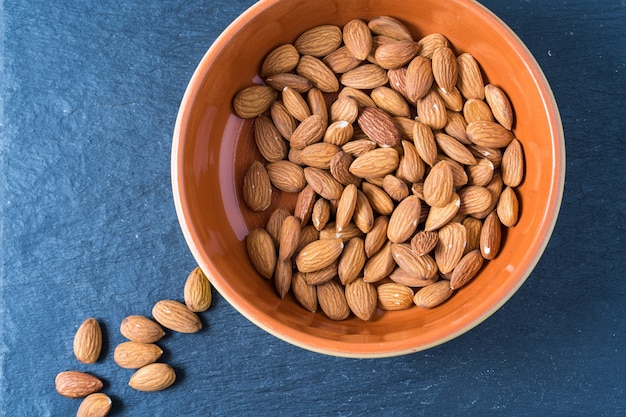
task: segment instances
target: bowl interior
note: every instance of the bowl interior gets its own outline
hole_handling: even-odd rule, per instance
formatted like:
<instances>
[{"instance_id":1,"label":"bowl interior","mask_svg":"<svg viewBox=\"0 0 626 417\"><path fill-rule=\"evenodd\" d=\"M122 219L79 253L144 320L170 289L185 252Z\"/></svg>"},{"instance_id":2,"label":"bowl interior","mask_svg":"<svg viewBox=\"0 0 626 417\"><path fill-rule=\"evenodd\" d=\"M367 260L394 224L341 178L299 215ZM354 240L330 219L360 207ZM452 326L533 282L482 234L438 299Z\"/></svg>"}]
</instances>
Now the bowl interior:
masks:
<instances>
[{"instance_id":1,"label":"bowl interior","mask_svg":"<svg viewBox=\"0 0 626 417\"><path fill-rule=\"evenodd\" d=\"M357 357L391 356L420 350L439 344L468 330L489 316L511 296L529 275L544 250L556 221L562 193L564 176L564 142L558 111L548 84L534 59L520 41L501 21L479 4L462 0L445 1L425 0L412 4L401 1L332 0L294 1L271 0L258 2L227 28L205 55L192 77L182 102L174 134L172 161L172 181L177 212L187 242L198 264L211 279L217 290L242 314L262 328L286 341L308 349L334 355ZM451 42L457 53L469 52L479 61L486 81L503 87L513 104L516 120L514 132L523 144L526 160L526 177L518 192L521 210L519 223L506 232L500 254L486 265L478 276L441 306L428 310L416 308L380 314L370 323L354 318L339 322L330 321L320 312L312 314L300 307L291 295L282 300L277 296L272 281L260 278L247 259L244 239L250 229L264 224L274 208L281 204L293 204L293 199L275 197L271 208L263 213L253 213L246 209L240 195L243 173L252 160L259 157L251 135L251 123L237 118L232 112L231 99L238 90L261 81L258 75L260 64L270 50L283 43L290 43L307 28L326 23L342 25L354 18L370 19L380 14L401 18L417 39L432 32L442 32Z\"/></svg>"}]
</instances>

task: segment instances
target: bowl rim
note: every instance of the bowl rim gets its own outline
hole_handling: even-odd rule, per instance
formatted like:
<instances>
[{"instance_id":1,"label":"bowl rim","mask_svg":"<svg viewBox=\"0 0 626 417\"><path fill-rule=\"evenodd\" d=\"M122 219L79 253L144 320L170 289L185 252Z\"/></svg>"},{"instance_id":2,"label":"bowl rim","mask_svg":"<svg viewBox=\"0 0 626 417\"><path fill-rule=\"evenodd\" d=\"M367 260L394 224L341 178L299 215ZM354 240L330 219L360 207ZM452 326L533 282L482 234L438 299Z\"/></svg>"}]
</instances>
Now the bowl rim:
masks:
<instances>
[{"instance_id":1,"label":"bowl rim","mask_svg":"<svg viewBox=\"0 0 626 417\"><path fill-rule=\"evenodd\" d=\"M228 303L253 324L279 339L306 350L332 356L351 358L383 358L404 355L429 349L447 342L473 329L492 315L506 303L518 290L528 278L544 253L556 225L562 201L564 189L566 162L565 139L560 115L553 92L538 62L525 44L507 24L485 6L473 0L453 0L459 3L474 7L495 25L500 26L504 34L509 36L518 47L542 92L541 96L548 114L548 121L555 148L560 151L556 153L553 161L555 168L549 193L548 206L555 209L546 224L545 233L531 262L517 281L500 300L470 322L432 342L415 347L393 348L374 351L366 350L356 350L332 349L303 341L291 335L282 333L261 319L252 315L236 300L237 296L233 294L216 280L212 265L203 258L188 221L188 214L183 206L181 190L179 183L181 170L179 163L179 149L183 122L189 109L189 104L206 66L224 45L237 28L250 22L265 8L282 0L261 0L249 7L226 27L204 54L194 71L182 97L174 126L171 155L171 181L173 197L177 218L185 240L194 259L219 293ZM354 346L352 342L344 342L341 346Z\"/></svg>"}]
</instances>

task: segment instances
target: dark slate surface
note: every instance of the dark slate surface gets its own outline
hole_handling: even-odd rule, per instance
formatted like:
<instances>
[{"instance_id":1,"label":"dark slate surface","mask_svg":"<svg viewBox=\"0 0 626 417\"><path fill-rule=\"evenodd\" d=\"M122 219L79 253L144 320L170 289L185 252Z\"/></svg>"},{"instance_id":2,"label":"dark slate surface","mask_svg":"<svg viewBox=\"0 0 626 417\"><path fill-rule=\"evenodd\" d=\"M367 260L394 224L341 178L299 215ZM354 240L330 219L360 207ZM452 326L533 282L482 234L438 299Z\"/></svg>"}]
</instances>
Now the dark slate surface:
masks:
<instances>
[{"instance_id":1,"label":"dark slate surface","mask_svg":"<svg viewBox=\"0 0 626 417\"><path fill-rule=\"evenodd\" d=\"M253 1L249 0L51 2L6 0L0 3L2 82L0 325L0 414L4 416L71 416L80 403L55 394L53 379L60 370L76 368L100 375L115 403L111 416L230 416L495 415L520 416L625 415L625 304L626 246L623 239L626 210L625 156L626 4L612 0L487 0L483 1L518 33L543 67L560 107L568 147L567 178L561 214L548 249L528 281L503 308L476 329L440 347L408 356L378 360L356 360L327 357L288 345L250 324L216 294L213 308L202 316L206 328L197 335L170 334L163 342L164 359L176 368L180 380L166 392L142 395L126 386L130 371L118 368L111 359L114 346L123 340L117 326L127 314L148 314L155 300L182 297L182 281L195 265L178 227L171 197L169 169L171 135L180 98L197 63L218 34ZM79 323L91 315L101 321L106 334L103 358L95 365L78 365L72 354L72 337Z\"/></svg>"}]
</instances>

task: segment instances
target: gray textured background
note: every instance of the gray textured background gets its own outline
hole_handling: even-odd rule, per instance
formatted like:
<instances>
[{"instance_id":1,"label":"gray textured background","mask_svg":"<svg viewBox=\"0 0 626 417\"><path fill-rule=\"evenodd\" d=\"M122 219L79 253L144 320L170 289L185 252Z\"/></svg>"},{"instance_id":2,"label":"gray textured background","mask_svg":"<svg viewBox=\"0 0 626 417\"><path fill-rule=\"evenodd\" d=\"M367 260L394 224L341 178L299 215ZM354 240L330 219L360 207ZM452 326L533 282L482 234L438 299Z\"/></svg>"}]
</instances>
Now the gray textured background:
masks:
<instances>
[{"instance_id":1,"label":"gray textured background","mask_svg":"<svg viewBox=\"0 0 626 417\"><path fill-rule=\"evenodd\" d=\"M626 6L624 2L569 0L488 0L482 1L514 29L537 58L553 88L562 114L568 151L566 188L561 214L551 242L531 278L504 307L476 329L440 347L408 356L379 360L350 360L323 356L288 345L253 326L216 294L213 308L201 316L206 328L196 335L169 334L161 343L166 352L163 359L176 367L180 380L167 391L155 394L136 393L126 385L131 372L114 365L111 352L122 339L117 326L128 314L148 314L155 300L182 297L183 282L194 263L178 226L171 197L169 168L171 137L180 98L197 63L218 34L253 1L243 0L53 2L37 0L0 2L2 105L0 249L0 414L6 416L73 416L80 401L63 398L54 392L54 375L72 367L100 375L115 403L111 416L235 416L492 415L609 416L626 415L624 348L626 328L624 277L626 272L624 155L626 60ZM72 337L78 325L89 315L101 321L106 334L103 358L94 366L78 365L72 354Z\"/></svg>"}]
</instances>

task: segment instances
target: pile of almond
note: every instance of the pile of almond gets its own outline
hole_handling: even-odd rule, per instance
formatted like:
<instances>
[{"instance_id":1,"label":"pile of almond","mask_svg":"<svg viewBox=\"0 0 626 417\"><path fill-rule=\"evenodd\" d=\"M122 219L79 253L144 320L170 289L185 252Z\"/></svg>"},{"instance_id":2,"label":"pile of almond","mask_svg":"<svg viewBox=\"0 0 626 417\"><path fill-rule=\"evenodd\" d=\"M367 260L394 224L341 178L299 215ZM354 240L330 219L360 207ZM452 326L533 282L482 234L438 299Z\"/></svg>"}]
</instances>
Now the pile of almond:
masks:
<instances>
[{"instance_id":1,"label":"pile of almond","mask_svg":"<svg viewBox=\"0 0 626 417\"><path fill-rule=\"evenodd\" d=\"M117 365L123 368L136 370L129 380L129 386L139 391L149 392L165 390L176 381L176 372L169 364L157 362L163 351L156 343L166 335L163 328L182 333L195 333L203 327L197 313L207 310L212 302L211 284L198 266L188 275L184 288L184 303L173 300L160 300L152 308L152 319L142 315L130 315L123 319L120 325L120 333L129 340L118 344L114 351L114 360ZM75 370L59 372L55 379L55 387L58 393L69 398L83 398L77 412L77 417L104 417L111 411L112 402L109 396L99 391L103 388L103 383L98 377L86 372ZM97 320L89 317L79 327L74 337L73 344L74 355L82 364L92 364L98 361L102 348L102 330Z\"/></svg>"},{"instance_id":2,"label":"pile of almond","mask_svg":"<svg viewBox=\"0 0 626 417\"><path fill-rule=\"evenodd\" d=\"M511 103L502 89L492 84L485 85L479 64L469 52L457 55L447 37L435 32L416 41L402 21L382 15L367 22L356 18L343 26L323 25L306 30L291 44L282 44L268 53L259 70L265 84L252 85L238 92L233 100L234 111L240 118L252 119L254 139L261 157L251 165L244 176L242 198L252 211L267 211L276 193L298 193L293 212L281 207L272 212L266 225L250 231L246 241L249 258L261 277L272 278L281 299L291 290L300 304L309 311L320 309L332 320L346 319L351 313L364 320L370 320L378 309L397 310L416 305L427 309L441 304L479 272L485 260L493 259L499 252L503 226L512 227L518 222L519 204L515 189L524 177L524 159L521 144L512 131L514 121Z\"/></svg>"}]
</instances>

